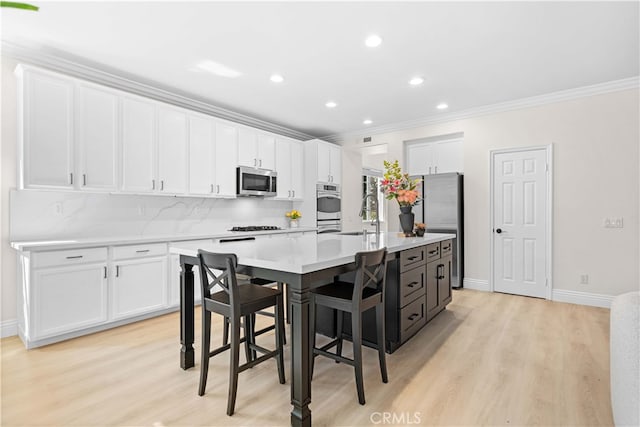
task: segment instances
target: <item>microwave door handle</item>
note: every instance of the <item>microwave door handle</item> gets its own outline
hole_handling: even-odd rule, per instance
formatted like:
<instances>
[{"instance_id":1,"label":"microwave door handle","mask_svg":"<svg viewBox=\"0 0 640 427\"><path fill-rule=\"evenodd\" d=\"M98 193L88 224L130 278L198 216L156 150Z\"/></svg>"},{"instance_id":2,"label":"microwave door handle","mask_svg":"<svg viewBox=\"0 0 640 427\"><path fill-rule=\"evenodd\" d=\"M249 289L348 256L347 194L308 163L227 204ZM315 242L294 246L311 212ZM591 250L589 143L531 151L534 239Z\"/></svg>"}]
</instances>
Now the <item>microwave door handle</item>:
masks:
<instances>
[{"instance_id":1,"label":"microwave door handle","mask_svg":"<svg viewBox=\"0 0 640 427\"><path fill-rule=\"evenodd\" d=\"M325 198L340 199L340 197L339 196L331 195L321 195L317 198Z\"/></svg>"}]
</instances>

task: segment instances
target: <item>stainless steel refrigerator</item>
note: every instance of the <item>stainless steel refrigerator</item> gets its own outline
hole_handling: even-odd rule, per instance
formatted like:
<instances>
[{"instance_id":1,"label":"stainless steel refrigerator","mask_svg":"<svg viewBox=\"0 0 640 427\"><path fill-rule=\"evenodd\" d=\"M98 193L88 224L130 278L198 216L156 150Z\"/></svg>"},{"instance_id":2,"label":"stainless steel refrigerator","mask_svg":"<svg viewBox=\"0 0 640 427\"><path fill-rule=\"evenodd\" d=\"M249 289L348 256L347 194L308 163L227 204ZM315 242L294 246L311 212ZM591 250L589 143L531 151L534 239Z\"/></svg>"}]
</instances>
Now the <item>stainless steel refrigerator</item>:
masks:
<instances>
[{"instance_id":1,"label":"stainless steel refrigerator","mask_svg":"<svg viewBox=\"0 0 640 427\"><path fill-rule=\"evenodd\" d=\"M413 209L415 216L415 222L422 222L426 224L427 232L453 233L457 236L453 243L453 268L451 281L454 288L459 288L463 286L464 268L464 235L463 220L464 216L463 201L463 175L458 173L444 173L417 177L423 179L422 187L422 202Z\"/></svg>"}]
</instances>

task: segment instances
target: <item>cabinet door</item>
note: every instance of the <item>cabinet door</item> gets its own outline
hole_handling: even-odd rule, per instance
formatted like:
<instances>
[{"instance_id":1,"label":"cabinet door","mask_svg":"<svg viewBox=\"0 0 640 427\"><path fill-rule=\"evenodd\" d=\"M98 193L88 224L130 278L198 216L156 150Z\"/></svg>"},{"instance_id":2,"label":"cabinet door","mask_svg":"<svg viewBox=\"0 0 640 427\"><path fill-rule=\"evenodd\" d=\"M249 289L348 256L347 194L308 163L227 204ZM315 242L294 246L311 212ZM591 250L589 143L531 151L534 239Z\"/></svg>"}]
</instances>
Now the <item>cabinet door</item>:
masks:
<instances>
[{"instance_id":1,"label":"cabinet door","mask_svg":"<svg viewBox=\"0 0 640 427\"><path fill-rule=\"evenodd\" d=\"M451 141L443 141L435 144L436 154L436 165L434 168L434 173L463 172L463 140L453 140Z\"/></svg>"},{"instance_id":2,"label":"cabinet door","mask_svg":"<svg viewBox=\"0 0 640 427\"><path fill-rule=\"evenodd\" d=\"M238 128L238 143L237 148L238 155L237 160L237 164L241 166L258 167L259 164L257 150L257 134L252 130L245 128Z\"/></svg>"},{"instance_id":3,"label":"cabinet door","mask_svg":"<svg viewBox=\"0 0 640 427\"><path fill-rule=\"evenodd\" d=\"M318 143L317 148L317 158L318 172L317 181L322 182L330 182L331 174L331 168L330 164L331 160L330 148L329 144L323 143Z\"/></svg>"},{"instance_id":4,"label":"cabinet door","mask_svg":"<svg viewBox=\"0 0 640 427\"><path fill-rule=\"evenodd\" d=\"M257 145L257 149L258 167L264 169L275 170L276 165L275 156L275 137L268 135L259 135Z\"/></svg>"},{"instance_id":5,"label":"cabinet door","mask_svg":"<svg viewBox=\"0 0 640 427\"><path fill-rule=\"evenodd\" d=\"M426 310L427 320L433 318L439 311L439 300L440 302L439 293L438 270L439 261L435 261L427 264L426 271Z\"/></svg>"},{"instance_id":6,"label":"cabinet door","mask_svg":"<svg viewBox=\"0 0 640 427\"><path fill-rule=\"evenodd\" d=\"M167 304L167 258L163 257L149 258L114 262L114 275L111 290L111 318L114 320L139 315L164 308Z\"/></svg>"},{"instance_id":7,"label":"cabinet door","mask_svg":"<svg viewBox=\"0 0 640 427\"><path fill-rule=\"evenodd\" d=\"M440 265L440 274L438 283L439 295L439 304L442 309L452 300L451 279L452 257L448 256L449 257L443 257L438 264Z\"/></svg>"},{"instance_id":8,"label":"cabinet door","mask_svg":"<svg viewBox=\"0 0 640 427\"><path fill-rule=\"evenodd\" d=\"M304 196L304 183L305 179L304 168L304 153L302 144L294 141L290 141L291 157L291 183L292 197L298 200L302 200Z\"/></svg>"},{"instance_id":9,"label":"cabinet door","mask_svg":"<svg viewBox=\"0 0 640 427\"><path fill-rule=\"evenodd\" d=\"M30 71L26 71L24 75L23 102L23 123L24 187L45 187L72 188L74 183L73 168L73 119L74 87L73 81Z\"/></svg>"},{"instance_id":10,"label":"cabinet door","mask_svg":"<svg viewBox=\"0 0 640 427\"><path fill-rule=\"evenodd\" d=\"M212 120L202 117L190 116L189 122L189 194L211 195L214 191L214 153L215 149L214 132L214 124Z\"/></svg>"},{"instance_id":11,"label":"cabinet door","mask_svg":"<svg viewBox=\"0 0 640 427\"><path fill-rule=\"evenodd\" d=\"M222 123L216 123L215 138L215 195L223 197L235 197L236 193L236 166L238 162L237 158L238 134L235 127Z\"/></svg>"},{"instance_id":12,"label":"cabinet door","mask_svg":"<svg viewBox=\"0 0 640 427\"><path fill-rule=\"evenodd\" d=\"M275 169L277 173L277 198L282 199L287 199L292 197L292 193L291 159L292 161L291 143L287 140L278 138L276 142L276 160Z\"/></svg>"},{"instance_id":13,"label":"cabinet door","mask_svg":"<svg viewBox=\"0 0 640 427\"><path fill-rule=\"evenodd\" d=\"M155 180L155 150L155 105L150 101L134 98L124 97L122 101L122 185L123 191L140 192L149 192L157 188Z\"/></svg>"},{"instance_id":14,"label":"cabinet door","mask_svg":"<svg viewBox=\"0 0 640 427\"><path fill-rule=\"evenodd\" d=\"M118 93L97 87L81 84L78 88L77 128L78 146L80 158L78 182L81 189L102 190L115 190L117 186L117 162L119 98Z\"/></svg>"},{"instance_id":15,"label":"cabinet door","mask_svg":"<svg viewBox=\"0 0 640 427\"><path fill-rule=\"evenodd\" d=\"M408 145L407 152L408 174L412 176L417 175L427 175L435 172L434 161L434 157L435 153L434 148L434 144L430 143L426 143L424 144Z\"/></svg>"},{"instance_id":16,"label":"cabinet door","mask_svg":"<svg viewBox=\"0 0 640 427\"><path fill-rule=\"evenodd\" d=\"M107 292L106 263L65 267L36 269L33 276L32 287L32 300L33 308L31 312L33 328L30 335L33 340L94 326L107 321Z\"/></svg>"},{"instance_id":17,"label":"cabinet door","mask_svg":"<svg viewBox=\"0 0 640 427\"><path fill-rule=\"evenodd\" d=\"M187 163L187 137L188 133L187 122L187 114L182 110L161 106L158 109L158 158L159 172L158 177L160 184L159 190L164 193L168 193L181 194L186 192Z\"/></svg>"},{"instance_id":18,"label":"cabinet door","mask_svg":"<svg viewBox=\"0 0 640 427\"><path fill-rule=\"evenodd\" d=\"M331 182L337 184L341 183L342 162L341 155L341 148L338 146L330 146L330 168Z\"/></svg>"}]
</instances>

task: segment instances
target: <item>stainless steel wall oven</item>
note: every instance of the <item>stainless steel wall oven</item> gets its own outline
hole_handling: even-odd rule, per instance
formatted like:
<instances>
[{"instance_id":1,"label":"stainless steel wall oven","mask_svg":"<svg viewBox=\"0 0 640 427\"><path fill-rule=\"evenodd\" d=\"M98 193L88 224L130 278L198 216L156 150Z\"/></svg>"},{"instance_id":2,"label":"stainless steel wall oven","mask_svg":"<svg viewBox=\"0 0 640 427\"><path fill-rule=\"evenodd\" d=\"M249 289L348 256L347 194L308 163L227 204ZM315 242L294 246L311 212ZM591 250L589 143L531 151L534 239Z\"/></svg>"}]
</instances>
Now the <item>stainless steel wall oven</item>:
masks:
<instances>
[{"instance_id":1,"label":"stainless steel wall oven","mask_svg":"<svg viewBox=\"0 0 640 427\"><path fill-rule=\"evenodd\" d=\"M340 186L337 184L317 184L317 221L318 233L340 232L342 230L341 223L341 195Z\"/></svg>"}]
</instances>

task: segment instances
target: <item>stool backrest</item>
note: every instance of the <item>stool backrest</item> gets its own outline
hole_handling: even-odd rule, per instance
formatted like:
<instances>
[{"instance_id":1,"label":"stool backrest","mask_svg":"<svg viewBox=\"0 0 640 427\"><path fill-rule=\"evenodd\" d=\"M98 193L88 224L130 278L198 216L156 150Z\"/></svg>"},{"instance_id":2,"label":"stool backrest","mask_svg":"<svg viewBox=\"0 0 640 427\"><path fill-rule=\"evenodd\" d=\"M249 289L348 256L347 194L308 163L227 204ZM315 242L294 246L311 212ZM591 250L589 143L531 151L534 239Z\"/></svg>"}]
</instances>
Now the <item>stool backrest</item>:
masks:
<instances>
[{"instance_id":1,"label":"stool backrest","mask_svg":"<svg viewBox=\"0 0 640 427\"><path fill-rule=\"evenodd\" d=\"M202 288L202 298L211 298L211 289L218 284L229 296L229 301L231 306L239 306L238 291L238 286L236 278L237 256L231 253L215 253L199 250L198 255L200 263L200 273Z\"/></svg>"},{"instance_id":2,"label":"stool backrest","mask_svg":"<svg viewBox=\"0 0 640 427\"><path fill-rule=\"evenodd\" d=\"M358 252L355 256L356 268L356 273L354 285L353 301L361 300L362 296L363 290L368 287L384 293L386 278L386 265L387 251L386 247L378 250Z\"/></svg>"}]
</instances>

